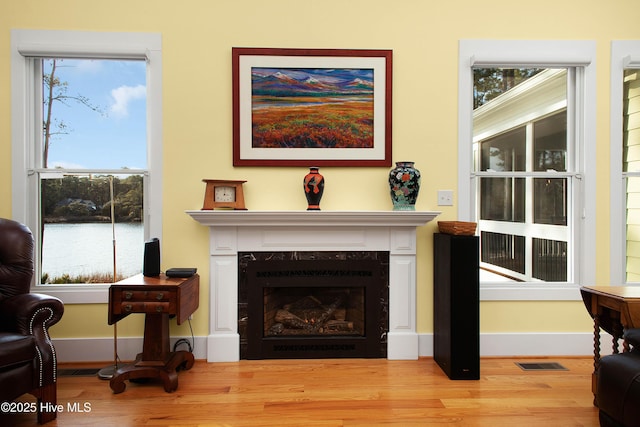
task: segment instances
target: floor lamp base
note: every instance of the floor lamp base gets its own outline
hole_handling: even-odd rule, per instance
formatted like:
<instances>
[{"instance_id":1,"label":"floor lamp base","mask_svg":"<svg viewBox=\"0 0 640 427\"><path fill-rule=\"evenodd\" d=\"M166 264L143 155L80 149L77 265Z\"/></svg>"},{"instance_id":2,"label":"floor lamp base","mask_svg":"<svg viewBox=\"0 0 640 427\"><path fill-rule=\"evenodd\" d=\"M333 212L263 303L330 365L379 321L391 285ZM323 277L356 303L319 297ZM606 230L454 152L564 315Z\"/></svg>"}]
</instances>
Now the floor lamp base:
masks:
<instances>
[{"instance_id":1,"label":"floor lamp base","mask_svg":"<svg viewBox=\"0 0 640 427\"><path fill-rule=\"evenodd\" d=\"M115 373L118 368L118 366L114 365L110 365L99 370L97 375L100 379L105 380L109 380L113 377Z\"/></svg>"}]
</instances>

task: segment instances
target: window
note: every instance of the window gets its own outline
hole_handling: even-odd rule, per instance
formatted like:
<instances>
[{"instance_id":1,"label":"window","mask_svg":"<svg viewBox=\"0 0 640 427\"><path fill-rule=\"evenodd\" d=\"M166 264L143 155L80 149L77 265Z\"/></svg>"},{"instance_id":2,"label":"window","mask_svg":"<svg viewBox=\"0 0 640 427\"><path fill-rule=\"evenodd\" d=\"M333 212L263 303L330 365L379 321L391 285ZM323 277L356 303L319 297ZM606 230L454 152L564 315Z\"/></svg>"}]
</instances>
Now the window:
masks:
<instances>
[{"instance_id":1,"label":"window","mask_svg":"<svg viewBox=\"0 0 640 427\"><path fill-rule=\"evenodd\" d=\"M140 271L143 242L151 236L161 238L161 181L162 177L161 96L161 67L160 36L152 34L94 33L12 30L12 79L13 217L30 226L36 241L36 265L35 284L39 291L59 296L66 302L107 302L107 284L85 285L86 281L111 282L114 274L131 275ZM89 247L102 248L83 262L82 257ZM55 224L54 220L62 219L71 223ZM78 280L84 284L69 285ZM101 87L108 82L114 87Z\"/></svg>"},{"instance_id":2,"label":"window","mask_svg":"<svg viewBox=\"0 0 640 427\"><path fill-rule=\"evenodd\" d=\"M587 101L594 96L594 44L590 42L561 42L465 40L460 42L459 81L459 202L458 217L462 220L477 221L481 245L481 299L538 299L539 300L579 299L578 285L592 283L595 277L593 239L595 227L594 179L595 161L594 122L595 106ZM499 85L487 83L493 78L499 81Z\"/></svg>"},{"instance_id":3,"label":"window","mask_svg":"<svg viewBox=\"0 0 640 427\"><path fill-rule=\"evenodd\" d=\"M611 46L611 124L610 135L611 157L611 203L610 276L612 284L640 283L640 158L638 151L640 144L640 41L636 40L614 41Z\"/></svg>"}]
</instances>

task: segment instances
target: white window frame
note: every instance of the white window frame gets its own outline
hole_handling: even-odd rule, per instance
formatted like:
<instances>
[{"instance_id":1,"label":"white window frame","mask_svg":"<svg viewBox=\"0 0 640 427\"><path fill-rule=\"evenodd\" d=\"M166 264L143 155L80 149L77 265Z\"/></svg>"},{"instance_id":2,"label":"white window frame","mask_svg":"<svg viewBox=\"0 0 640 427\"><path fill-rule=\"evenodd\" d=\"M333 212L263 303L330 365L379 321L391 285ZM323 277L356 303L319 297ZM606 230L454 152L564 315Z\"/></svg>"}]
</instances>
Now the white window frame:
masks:
<instances>
[{"instance_id":1,"label":"white window frame","mask_svg":"<svg viewBox=\"0 0 640 427\"><path fill-rule=\"evenodd\" d=\"M35 133L42 127L37 125L41 112L41 105L35 105L36 85L43 84L35 78L33 57L53 57L99 59L141 59L147 61L147 170L145 196L146 215L144 219L146 240L151 236L161 238L162 224L162 57L161 35L156 33L120 33L13 29L11 33L11 67L12 91L11 95L12 129L12 218L29 226L38 242L40 233L38 224L39 208L37 174L30 173L39 166L36 142L40 136ZM48 285L38 286L34 284L32 290L61 298L64 303L107 303L109 284L76 285Z\"/></svg>"},{"instance_id":2,"label":"white window frame","mask_svg":"<svg viewBox=\"0 0 640 427\"><path fill-rule=\"evenodd\" d=\"M574 189L574 196L577 200L573 206L575 211L574 230L572 238L577 249L575 275L571 283L556 284L529 282L525 286L512 283L482 283L480 290L480 300L581 300L579 286L595 284L595 224L596 200L595 191L595 173L596 167L595 146L596 90L595 71L596 45L594 41L550 40L459 40L458 86L458 220L475 221L475 193L471 188L471 179L473 171L472 141L473 137L473 67L505 67L518 68L545 67L549 68L576 67L576 94L575 131L580 151L575 158L576 164L575 170L581 177L581 187Z\"/></svg>"},{"instance_id":3,"label":"white window frame","mask_svg":"<svg viewBox=\"0 0 640 427\"><path fill-rule=\"evenodd\" d=\"M625 69L640 69L640 40L611 41L610 80L610 208L610 280L612 285L623 285L627 283L626 276L626 244L627 238L626 227L627 223L626 212L626 188L622 164L623 154L622 140L623 136L623 73Z\"/></svg>"}]
</instances>

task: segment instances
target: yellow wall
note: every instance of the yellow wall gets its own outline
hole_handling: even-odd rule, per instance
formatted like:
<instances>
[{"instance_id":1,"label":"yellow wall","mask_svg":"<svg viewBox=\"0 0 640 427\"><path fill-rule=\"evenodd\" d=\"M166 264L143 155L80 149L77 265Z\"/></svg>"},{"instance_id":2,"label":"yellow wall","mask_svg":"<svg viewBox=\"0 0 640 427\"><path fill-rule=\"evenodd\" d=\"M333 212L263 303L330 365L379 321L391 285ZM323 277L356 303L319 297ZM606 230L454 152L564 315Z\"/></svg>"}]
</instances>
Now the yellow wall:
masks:
<instances>
[{"instance_id":1,"label":"yellow wall","mask_svg":"<svg viewBox=\"0 0 640 427\"><path fill-rule=\"evenodd\" d=\"M280 0L273 2L258 0L112 0L103 2L80 0L24 0L0 2L0 201L0 216L11 217L10 38L11 28L159 32L163 39L164 149L164 184L163 267L179 265L198 266L203 283L208 283L208 231L185 214L183 210L200 208L204 189L202 178L246 179L246 199L249 209L304 209L306 205L300 185L305 168L236 168L232 167L231 47L364 48L393 49L393 160L413 160L423 174L423 186L416 206L420 210L443 210L439 219L456 219L456 207L437 207L436 190L457 188L457 56L459 39L587 39L597 41L597 147L598 168L597 200L609 201L609 45L613 39L640 39L637 14L627 12L637 9L637 0L541 0L518 9L517 4L500 5L472 0L445 1L409 0L390 1L382 0ZM481 305L482 332L586 332L593 328L581 302L486 302ZM386 182L388 168L322 168L327 182L322 205L323 210L391 209ZM110 336L105 305L67 306L62 323L53 330L54 337L85 337ZM418 332L432 332L432 235L435 223L419 230L418 259ZM597 284L607 284L609 272L609 211L606 201L597 207ZM194 316L194 334L207 335L208 289L202 286L200 310ZM343 182L359 178L373 184L370 191L351 195ZM141 335L140 320L127 320L118 333Z\"/></svg>"}]
</instances>

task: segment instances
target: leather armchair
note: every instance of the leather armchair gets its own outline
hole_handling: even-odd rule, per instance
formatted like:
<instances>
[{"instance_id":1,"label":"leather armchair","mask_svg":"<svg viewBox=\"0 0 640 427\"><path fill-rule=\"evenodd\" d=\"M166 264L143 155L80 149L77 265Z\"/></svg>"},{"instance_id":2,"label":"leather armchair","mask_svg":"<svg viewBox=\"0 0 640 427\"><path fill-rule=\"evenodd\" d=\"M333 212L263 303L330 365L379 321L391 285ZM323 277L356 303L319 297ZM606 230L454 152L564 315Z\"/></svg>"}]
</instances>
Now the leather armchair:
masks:
<instances>
[{"instance_id":1,"label":"leather armchair","mask_svg":"<svg viewBox=\"0 0 640 427\"><path fill-rule=\"evenodd\" d=\"M606 427L640 427L640 329L633 329L625 331L624 337L632 351L605 356L600 361L597 373L596 403L599 409L600 426Z\"/></svg>"},{"instance_id":2,"label":"leather armchair","mask_svg":"<svg viewBox=\"0 0 640 427\"><path fill-rule=\"evenodd\" d=\"M37 398L37 415L39 424L56 418L56 411L41 411L42 406L55 405L57 401L56 377L57 366L56 353L48 332L49 327L58 322L64 313L63 303L59 299L41 294L30 293L33 271L34 240L31 232L26 226L14 221L0 218L0 402L11 401L28 392Z\"/></svg>"}]
</instances>

